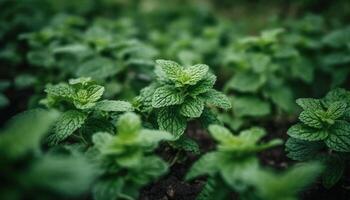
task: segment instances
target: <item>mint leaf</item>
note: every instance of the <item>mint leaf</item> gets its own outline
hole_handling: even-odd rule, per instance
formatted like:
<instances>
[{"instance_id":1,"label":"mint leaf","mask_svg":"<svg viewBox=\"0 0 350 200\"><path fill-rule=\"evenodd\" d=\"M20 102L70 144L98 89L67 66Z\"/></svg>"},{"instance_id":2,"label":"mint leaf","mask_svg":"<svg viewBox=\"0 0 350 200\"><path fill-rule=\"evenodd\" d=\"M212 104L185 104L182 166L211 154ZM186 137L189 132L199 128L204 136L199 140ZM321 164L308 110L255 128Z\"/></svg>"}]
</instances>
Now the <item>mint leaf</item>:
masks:
<instances>
[{"instance_id":1,"label":"mint leaf","mask_svg":"<svg viewBox=\"0 0 350 200\"><path fill-rule=\"evenodd\" d=\"M182 135L180 138L175 141L171 143L170 143L173 147L177 149L187 151L185 152L190 152L194 154L200 154L200 151L198 143L194 140L186 136Z\"/></svg>"},{"instance_id":2,"label":"mint leaf","mask_svg":"<svg viewBox=\"0 0 350 200\"><path fill-rule=\"evenodd\" d=\"M210 125L208 129L209 129L211 136L217 141L223 143L229 143L229 142L234 140L233 134L226 128L222 126L218 125Z\"/></svg>"},{"instance_id":3,"label":"mint leaf","mask_svg":"<svg viewBox=\"0 0 350 200\"><path fill-rule=\"evenodd\" d=\"M339 118L342 117L346 110L347 106L347 104L342 102L338 102L340 101L336 102L335 102L331 104L330 105L328 108L327 112L327 116L334 120Z\"/></svg>"},{"instance_id":4,"label":"mint leaf","mask_svg":"<svg viewBox=\"0 0 350 200\"><path fill-rule=\"evenodd\" d=\"M86 88L78 90L75 95L74 98L73 104L79 109L88 109L93 107L94 105L95 107L95 102L101 98L104 92L104 88L103 86L95 85L91 85Z\"/></svg>"},{"instance_id":5,"label":"mint leaf","mask_svg":"<svg viewBox=\"0 0 350 200\"><path fill-rule=\"evenodd\" d=\"M102 80L108 77L110 77L116 74L123 69L120 67L110 59L109 59L102 57L95 57L91 59L90 59L79 66L75 74L79 77L90 77L96 80Z\"/></svg>"},{"instance_id":6,"label":"mint leaf","mask_svg":"<svg viewBox=\"0 0 350 200\"><path fill-rule=\"evenodd\" d=\"M323 110L323 108L320 100L311 98L300 98L296 100L296 102L299 106L305 110L309 110L314 111L319 110Z\"/></svg>"},{"instance_id":7,"label":"mint leaf","mask_svg":"<svg viewBox=\"0 0 350 200\"><path fill-rule=\"evenodd\" d=\"M204 155L195 162L192 166L187 174L185 179L188 180L190 180L196 177L204 175L212 175L216 173L219 170L218 167L220 163L220 160L221 156L219 153L215 152L211 152Z\"/></svg>"},{"instance_id":8,"label":"mint leaf","mask_svg":"<svg viewBox=\"0 0 350 200\"><path fill-rule=\"evenodd\" d=\"M330 130L330 132L329 136L325 141L326 145L331 149L336 151L345 152L350 152L350 123L345 121L337 121L332 127Z\"/></svg>"},{"instance_id":9,"label":"mint leaf","mask_svg":"<svg viewBox=\"0 0 350 200\"><path fill-rule=\"evenodd\" d=\"M294 109L294 97L292 92L289 88L285 87L279 87L271 90L267 91L268 96L271 98L272 102L276 104L277 106L283 110L288 112L292 112Z\"/></svg>"},{"instance_id":10,"label":"mint leaf","mask_svg":"<svg viewBox=\"0 0 350 200\"><path fill-rule=\"evenodd\" d=\"M187 68L185 70L186 77L190 77L185 81L182 81L183 84L194 85L199 81L202 80L207 73L209 69L210 68L206 65L202 64L196 64L198 65L194 65Z\"/></svg>"},{"instance_id":11,"label":"mint leaf","mask_svg":"<svg viewBox=\"0 0 350 200\"><path fill-rule=\"evenodd\" d=\"M165 86L157 88L153 95L152 104L153 107L158 108L167 106L180 104L183 103L184 99L184 98L183 94L182 94L174 88L170 86Z\"/></svg>"},{"instance_id":12,"label":"mint leaf","mask_svg":"<svg viewBox=\"0 0 350 200\"><path fill-rule=\"evenodd\" d=\"M55 145L64 140L71 135L78 129L83 125L88 115L84 113L76 110L70 110L62 114L56 123L53 129L53 134L52 134L48 137L48 141L50 145Z\"/></svg>"},{"instance_id":13,"label":"mint leaf","mask_svg":"<svg viewBox=\"0 0 350 200\"><path fill-rule=\"evenodd\" d=\"M308 110L304 110L299 116L299 120L305 124L311 127L316 128L322 128L322 122L319 117L319 115L317 115L315 111Z\"/></svg>"},{"instance_id":14,"label":"mint leaf","mask_svg":"<svg viewBox=\"0 0 350 200\"><path fill-rule=\"evenodd\" d=\"M139 116L134 113L130 112L129 112L120 116L120 117L118 120L116 125L117 129L119 135L125 139L126 138L135 137L134 135L138 133L140 130L142 126L141 125L141 120Z\"/></svg>"},{"instance_id":15,"label":"mint leaf","mask_svg":"<svg viewBox=\"0 0 350 200\"><path fill-rule=\"evenodd\" d=\"M198 83L189 87L189 94L192 96L196 96L200 94L204 93L211 89L214 85L216 80L216 76L210 73L207 73L203 79L198 82L196 82Z\"/></svg>"},{"instance_id":16,"label":"mint leaf","mask_svg":"<svg viewBox=\"0 0 350 200\"><path fill-rule=\"evenodd\" d=\"M163 108L158 111L157 121L160 129L163 130L167 131L174 135L175 138L177 138L181 136L184 132L186 128L187 121L186 118L177 113L176 108Z\"/></svg>"},{"instance_id":17,"label":"mint leaf","mask_svg":"<svg viewBox=\"0 0 350 200\"><path fill-rule=\"evenodd\" d=\"M94 200L104 200L117 199L119 194L120 194L124 186L124 183L122 179L120 178L116 179L111 179L101 180L96 183L93 188L93 190L92 192Z\"/></svg>"},{"instance_id":18,"label":"mint leaf","mask_svg":"<svg viewBox=\"0 0 350 200\"><path fill-rule=\"evenodd\" d=\"M255 92L259 89L265 84L266 80L267 79L257 74L250 72L241 72L239 73L238 73L229 81L225 87L227 89L233 89L242 92Z\"/></svg>"},{"instance_id":19,"label":"mint leaf","mask_svg":"<svg viewBox=\"0 0 350 200\"><path fill-rule=\"evenodd\" d=\"M321 143L320 141L312 142L307 141L293 138L289 138L285 144L288 157L294 160L303 161L309 160L310 159L314 159L320 151L325 146L322 141Z\"/></svg>"},{"instance_id":20,"label":"mint leaf","mask_svg":"<svg viewBox=\"0 0 350 200\"><path fill-rule=\"evenodd\" d=\"M224 109L230 109L231 107L231 103L227 96L220 92L213 89L210 89L210 90L203 94L202 93L202 97L206 102L207 103Z\"/></svg>"},{"instance_id":21,"label":"mint leaf","mask_svg":"<svg viewBox=\"0 0 350 200\"><path fill-rule=\"evenodd\" d=\"M90 84L94 82L92 81L91 77L78 77L80 78L71 79L69 80L69 84L71 85L86 86L90 85Z\"/></svg>"},{"instance_id":22,"label":"mint leaf","mask_svg":"<svg viewBox=\"0 0 350 200\"><path fill-rule=\"evenodd\" d=\"M49 95L54 97L58 97L62 98L69 99L73 97L75 92L74 93L74 89L69 86L68 84L62 83L61 84L53 85L55 86L50 85L46 87L45 92Z\"/></svg>"},{"instance_id":23,"label":"mint leaf","mask_svg":"<svg viewBox=\"0 0 350 200\"><path fill-rule=\"evenodd\" d=\"M328 107L334 102L340 101L345 103L350 101L350 92L344 89L340 88L336 88L327 93L327 94L323 100L322 102Z\"/></svg>"},{"instance_id":24,"label":"mint leaf","mask_svg":"<svg viewBox=\"0 0 350 200\"><path fill-rule=\"evenodd\" d=\"M326 139L328 136L329 135L327 131L320 129L311 128L301 124L297 124L295 125L294 125L288 129L287 134L292 137L303 140L312 141L317 141Z\"/></svg>"},{"instance_id":25,"label":"mint leaf","mask_svg":"<svg viewBox=\"0 0 350 200\"><path fill-rule=\"evenodd\" d=\"M97 110L111 112L122 112L133 111L133 106L128 102L124 101L106 100L102 100L104 101L100 101L95 104L94 109Z\"/></svg>"},{"instance_id":26,"label":"mint leaf","mask_svg":"<svg viewBox=\"0 0 350 200\"><path fill-rule=\"evenodd\" d=\"M161 141L169 141L174 139L173 135L168 132L164 131L152 130L146 129L142 129L140 132L140 137L143 143L143 146L153 147L157 145Z\"/></svg>"},{"instance_id":27,"label":"mint leaf","mask_svg":"<svg viewBox=\"0 0 350 200\"><path fill-rule=\"evenodd\" d=\"M188 98L187 97L182 105L181 104L180 110L180 114L186 117L195 118L196 118L200 117L203 111L204 107L204 103L201 99L197 98L193 98L189 97Z\"/></svg>"},{"instance_id":28,"label":"mint leaf","mask_svg":"<svg viewBox=\"0 0 350 200\"><path fill-rule=\"evenodd\" d=\"M196 200L210 200L214 199L218 200L222 200L226 199L229 192L229 191L225 186L225 185L222 180L213 177L209 177L203 188L196 198Z\"/></svg>"},{"instance_id":29,"label":"mint leaf","mask_svg":"<svg viewBox=\"0 0 350 200\"><path fill-rule=\"evenodd\" d=\"M173 61L167 60L156 60L156 63L161 67L162 71L163 72L164 72L166 77L171 80L174 81L178 80L178 78L182 76L182 73L183 67L181 66L177 63Z\"/></svg>"},{"instance_id":30,"label":"mint leaf","mask_svg":"<svg viewBox=\"0 0 350 200\"><path fill-rule=\"evenodd\" d=\"M267 115L271 112L271 107L269 103L258 98L253 96L244 96L242 97L234 97L231 99L233 111L236 116L239 117L251 116L254 117L261 117Z\"/></svg>"}]
</instances>

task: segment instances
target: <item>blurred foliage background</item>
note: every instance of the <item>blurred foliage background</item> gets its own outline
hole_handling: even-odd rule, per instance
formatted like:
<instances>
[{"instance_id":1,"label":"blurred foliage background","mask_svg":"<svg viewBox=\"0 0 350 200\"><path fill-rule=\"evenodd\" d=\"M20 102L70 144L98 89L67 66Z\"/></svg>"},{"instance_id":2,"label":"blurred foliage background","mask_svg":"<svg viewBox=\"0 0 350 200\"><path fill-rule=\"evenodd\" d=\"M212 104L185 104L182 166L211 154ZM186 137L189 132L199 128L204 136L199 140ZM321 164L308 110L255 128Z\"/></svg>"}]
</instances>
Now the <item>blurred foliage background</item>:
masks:
<instances>
[{"instance_id":1,"label":"blurred foliage background","mask_svg":"<svg viewBox=\"0 0 350 200\"><path fill-rule=\"evenodd\" d=\"M7 124L0 136L0 148L8 149L1 152L7 159L1 162L1 176L6 177L0 186L4 186L6 198L21 199L20 188L31 197L41 190L48 199L57 194L74 195L70 188L83 183L76 193L85 192L97 174L95 167L82 158L75 159L78 154L75 148L57 148L40 150L42 139L48 130L29 126L29 133L36 136L21 148L17 149L18 145L6 141L17 141L21 132L27 132L12 125L12 120L18 123L30 124L27 118L45 122L43 128L50 126L57 117L54 111L41 110L29 111L7 122L14 115L28 109L44 107L42 99L46 98L45 89L73 78L90 77L99 85L104 85L103 99L118 99L132 102L139 94L141 89L147 86L155 79L154 68L156 59L169 59L187 66L199 63L206 63L217 77L215 88L229 96L233 108L226 113L213 109L223 123L232 130L237 131L249 127L253 124L268 128L273 124L282 127L295 121L299 111L294 100L300 97L320 97L333 88L340 87L349 89L350 59L350 1L344 0L181 0L0 0L0 125ZM72 175L65 179L60 179L55 185L49 182L56 173ZM41 172L45 173L42 180L35 179ZM57 157L56 153L64 151L64 156ZM22 169L26 175L15 174ZM67 105L59 105L58 109L62 110ZM62 170L58 170L54 165L62 166ZM78 168L67 168L75 164Z\"/></svg>"}]
</instances>

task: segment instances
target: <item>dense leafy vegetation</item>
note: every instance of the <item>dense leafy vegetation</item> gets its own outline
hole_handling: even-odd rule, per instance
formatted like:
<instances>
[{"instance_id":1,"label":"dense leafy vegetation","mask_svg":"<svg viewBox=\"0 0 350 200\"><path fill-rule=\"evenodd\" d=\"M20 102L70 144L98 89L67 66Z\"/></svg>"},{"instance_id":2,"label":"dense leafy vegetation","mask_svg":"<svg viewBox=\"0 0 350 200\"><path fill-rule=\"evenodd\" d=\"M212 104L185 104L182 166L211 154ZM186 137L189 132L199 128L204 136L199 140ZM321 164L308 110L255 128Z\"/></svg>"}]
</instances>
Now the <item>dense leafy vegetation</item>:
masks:
<instances>
[{"instance_id":1,"label":"dense leafy vegetation","mask_svg":"<svg viewBox=\"0 0 350 200\"><path fill-rule=\"evenodd\" d=\"M0 149L0 199L93 199L97 200L130 199L186 199L209 200L244 199L248 200L349 199L350 105L350 51L349 2L345 0L334 2L302 0L293 1L220 1L174 0L165 2L158 0L106 0L76 1L26 0L21 1L1 0L0 5L0 108L1 112Z\"/></svg>"}]
</instances>

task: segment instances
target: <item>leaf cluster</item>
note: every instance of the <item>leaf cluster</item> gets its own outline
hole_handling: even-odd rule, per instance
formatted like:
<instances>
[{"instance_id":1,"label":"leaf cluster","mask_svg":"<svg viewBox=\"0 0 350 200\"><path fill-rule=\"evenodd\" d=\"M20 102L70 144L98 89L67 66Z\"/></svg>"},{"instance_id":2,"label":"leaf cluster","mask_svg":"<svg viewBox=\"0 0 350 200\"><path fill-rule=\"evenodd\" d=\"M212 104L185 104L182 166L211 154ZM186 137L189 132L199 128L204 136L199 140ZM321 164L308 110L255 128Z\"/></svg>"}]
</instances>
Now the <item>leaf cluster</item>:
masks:
<instances>
[{"instance_id":1,"label":"leaf cluster","mask_svg":"<svg viewBox=\"0 0 350 200\"><path fill-rule=\"evenodd\" d=\"M229 109L231 105L227 97L222 93L214 89L213 88L216 80L216 76L209 72L209 68L207 65L201 64L185 67L173 61L165 60L156 60L157 65L155 72L157 75L157 81L142 90L140 95L136 100L136 105L141 112L150 113L155 113L157 119L157 123L160 129L168 131L178 138L184 133L187 125L187 121L197 118L200 118L205 111L210 105L224 109Z\"/></svg>"},{"instance_id":2,"label":"leaf cluster","mask_svg":"<svg viewBox=\"0 0 350 200\"><path fill-rule=\"evenodd\" d=\"M343 89L334 89L328 93L323 99L302 98L297 100L297 104L303 109L299 116L300 122L290 127L287 134L290 136L286 144L286 149L290 158L301 161L317 159L323 161L327 164L328 168L324 174L323 183L326 187L331 187L340 179L346 162L345 153L349 152L350 133L349 112L350 93Z\"/></svg>"},{"instance_id":3,"label":"leaf cluster","mask_svg":"<svg viewBox=\"0 0 350 200\"><path fill-rule=\"evenodd\" d=\"M78 136L78 141L86 142L85 140L93 133L94 129L110 131L114 129L110 121L111 114L134 110L131 104L125 101L109 100L100 100L104 92L104 87L97 84L89 78L82 77L77 79L71 79L68 84L66 83L62 83L55 85L49 85L45 90L47 97L41 101L45 105L50 108L60 108L63 112L53 128L52 134L48 138L48 142L50 145L54 145L67 139L79 130Z\"/></svg>"}]
</instances>

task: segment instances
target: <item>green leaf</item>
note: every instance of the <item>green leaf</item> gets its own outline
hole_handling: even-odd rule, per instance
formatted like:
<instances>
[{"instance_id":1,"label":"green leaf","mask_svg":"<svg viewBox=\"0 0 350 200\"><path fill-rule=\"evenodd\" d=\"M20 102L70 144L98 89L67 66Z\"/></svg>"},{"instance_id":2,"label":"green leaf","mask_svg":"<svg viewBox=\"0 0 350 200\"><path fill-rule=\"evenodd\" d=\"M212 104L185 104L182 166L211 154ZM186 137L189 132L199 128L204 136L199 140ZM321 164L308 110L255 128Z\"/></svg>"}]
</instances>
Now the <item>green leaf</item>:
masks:
<instances>
[{"instance_id":1,"label":"green leaf","mask_svg":"<svg viewBox=\"0 0 350 200\"><path fill-rule=\"evenodd\" d=\"M234 113L237 117L243 117L247 116L258 117L266 116L266 115L270 114L271 110L270 104L256 97L252 96L244 96L242 97L233 97L231 103L232 101L232 105Z\"/></svg>"},{"instance_id":2,"label":"green leaf","mask_svg":"<svg viewBox=\"0 0 350 200\"><path fill-rule=\"evenodd\" d=\"M5 157L14 159L18 158L31 151L39 150L40 142L43 137L49 130L54 121L58 118L59 114L58 112L52 110L48 111L41 109L35 109L33 110L26 111L15 116L6 124L5 128L1 130L0 139L0 153Z\"/></svg>"},{"instance_id":3,"label":"green leaf","mask_svg":"<svg viewBox=\"0 0 350 200\"><path fill-rule=\"evenodd\" d=\"M91 77L78 77L80 78L71 79L69 80L69 84L71 85L75 85L86 86L94 82L92 81Z\"/></svg>"},{"instance_id":4,"label":"green leaf","mask_svg":"<svg viewBox=\"0 0 350 200\"><path fill-rule=\"evenodd\" d=\"M253 127L242 131L241 132L239 136L239 138L244 140L247 144L254 144L258 143L258 142L262 137L266 135L266 131L262 128L257 127Z\"/></svg>"},{"instance_id":5,"label":"green leaf","mask_svg":"<svg viewBox=\"0 0 350 200\"><path fill-rule=\"evenodd\" d=\"M165 162L160 158L156 156L145 156L140 160L142 164L137 167L135 172L134 177L131 177L132 181L138 185L143 186L151 181L153 181L160 176L164 174L168 171L168 166L166 162Z\"/></svg>"},{"instance_id":6,"label":"green leaf","mask_svg":"<svg viewBox=\"0 0 350 200\"><path fill-rule=\"evenodd\" d=\"M322 102L328 107L333 103L338 101L348 103L346 102L350 102L350 92L344 89L338 88L336 88L327 93L326 97L324 98Z\"/></svg>"},{"instance_id":7,"label":"green leaf","mask_svg":"<svg viewBox=\"0 0 350 200\"><path fill-rule=\"evenodd\" d=\"M305 124L311 127L316 128L322 128L322 122L321 120L315 111L308 110L304 110L299 116L299 120Z\"/></svg>"},{"instance_id":8,"label":"green leaf","mask_svg":"<svg viewBox=\"0 0 350 200\"><path fill-rule=\"evenodd\" d=\"M73 88L67 84L63 83L55 85L54 86L50 85L46 87L45 91L48 95L56 97L64 98L65 99L69 99L74 97L75 92Z\"/></svg>"},{"instance_id":9,"label":"green leaf","mask_svg":"<svg viewBox=\"0 0 350 200\"><path fill-rule=\"evenodd\" d=\"M305 140L310 141L316 141L323 140L327 138L329 134L328 133L326 130L311 128L313 127L308 127L304 125L300 124L296 124L289 128L287 132L288 135L297 139Z\"/></svg>"},{"instance_id":10,"label":"green leaf","mask_svg":"<svg viewBox=\"0 0 350 200\"><path fill-rule=\"evenodd\" d=\"M156 60L156 62L161 68L167 78L173 81L176 81L180 76L181 78L182 74L183 67L181 66L177 63L173 61L167 60Z\"/></svg>"},{"instance_id":11,"label":"green leaf","mask_svg":"<svg viewBox=\"0 0 350 200\"><path fill-rule=\"evenodd\" d=\"M32 75L28 74L22 74L17 76L16 76L14 84L17 89L22 89L27 88L32 86L38 81L36 77Z\"/></svg>"},{"instance_id":12,"label":"green leaf","mask_svg":"<svg viewBox=\"0 0 350 200\"><path fill-rule=\"evenodd\" d=\"M185 179L188 180L194 179L196 177L204 175L213 175L218 172L222 160L220 160L221 156L220 153L216 152L210 152L206 154L205 154L195 162L189 170L187 174Z\"/></svg>"},{"instance_id":13,"label":"green leaf","mask_svg":"<svg viewBox=\"0 0 350 200\"><path fill-rule=\"evenodd\" d=\"M95 102L101 98L104 92L104 87L102 86L96 85L92 85L90 86L86 89L87 91L87 95L88 95L86 99L87 102Z\"/></svg>"},{"instance_id":14,"label":"green leaf","mask_svg":"<svg viewBox=\"0 0 350 200\"><path fill-rule=\"evenodd\" d=\"M48 137L48 141L50 145L55 145L64 140L71 135L78 129L82 126L87 118L87 114L84 113L76 110L69 110L62 114L56 123L53 129L53 134L52 134Z\"/></svg>"},{"instance_id":15,"label":"green leaf","mask_svg":"<svg viewBox=\"0 0 350 200\"><path fill-rule=\"evenodd\" d=\"M345 28L332 31L328 34L323 37L322 42L334 48L339 48L350 42L350 38L349 40L350 34L350 28L348 27Z\"/></svg>"},{"instance_id":16,"label":"green leaf","mask_svg":"<svg viewBox=\"0 0 350 200\"><path fill-rule=\"evenodd\" d=\"M104 100L97 102L95 106L94 107L95 111L96 110L111 112L123 112L132 111L134 110L132 105L128 102L124 101L108 100Z\"/></svg>"},{"instance_id":17,"label":"green leaf","mask_svg":"<svg viewBox=\"0 0 350 200\"><path fill-rule=\"evenodd\" d=\"M204 103L201 99L197 98L193 98L189 97L188 98L187 97L182 105L181 104L180 110L180 114L186 117L192 118L196 118L200 117L203 111L204 107Z\"/></svg>"},{"instance_id":18,"label":"green leaf","mask_svg":"<svg viewBox=\"0 0 350 200\"><path fill-rule=\"evenodd\" d=\"M330 128L329 132L330 131L329 137L325 140L326 145L331 149L336 151L345 152L350 152L350 123L345 121L338 121Z\"/></svg>"},{"instance_id":19,"label":"green leaf","mask_svg":"<svg viewBox=\"0 0 350 200\"><path fill-rule=\"evenodd\" d=\"M194 85L190 86L188 89L190 95L194 97L198 95L206 92L211 89L214 85L216 80L216 76L210 73L207 73L203 79L198 82Z\"/></svg>"},{"instance_id":20,"label":"green leaf","mask_svg":"<svg viewBox=\"0 0 350 200\"><path fill-rule=\"evenodd\" d=\"M177 138L181 136L184 132L186 128L187 124L187 122L186 118L177 113L177 112L176 108L163 108L159 110L157 116L157 121L159 128L159 129L167 131L174 135L175 138Z\"/></svg>"},{"instance_id":21,"label":"green leaf","mask_svg":"<svg viewBox=\"0 0 350 200\"><path fill-rule=\"evenodd\" d=\"M136 101L135 103L137 108L141 110L143 112L149 112L153 109L152 105L153 95L156 89L156 85L155 84L151 84L150 86L144 88L140 91L140 95L135 99Z\"/></svg>"},{"instance_id":22,"label":"green leaf","mask_svg":"<svg viewBox=\"0 0 350 200\"><path fill-rule=\"evenodd\" d=\"M202 64L196 64L198 65L194 65L187 68L185 70L186 77L190 77L185 79L187 80L185 81L180 81L184 84L189 85L194 85L199 81L203 79L207 73L209 69L210 68L206 65Z\"/></svg>"},{"instance_id":23,"label":"green leaf","mask_svg":"<svg viewBox=\"0 0 350 200\"><path fill-rule=\"evenodd\" d=\"M290 88L284 87L280 87L272 90L268 91L268 94L271 99L277 106L283 110L288 112L292 112L294 109L294 98L293 93Z\"/></svg>"},{"instance_id":24,"label":"green leaf","mask_svg":"<svg viewBox=\"0 0 350 200\"><path fill-rule=\"evenodd\" d=\"M95 106L95 102L101 98L104 92L104 87L99 85L91 85L86 88L82 89L80 89L75 93L73 102L77 109L87 109L91 108Z\"/></svg>"},{"instance_id":25,"label":"green leaf","mask_svg":"<svg viewBox=\"0 0 350 200\"><path fill-rule=\"evenodd\" d=\"M173 147L177 149L187 151L185 152L190 152L194 154L200 154L200 151L198 143L194 140L190 138L185 136L186 135L182 135L180 138L175 141L171 143L170 143Z\"/></svg>"},{"instance_id":26,"label":"green leaf","mask_svg":"<svg viewBox=\"0 0 350 200\"><path fill-rule=\"evenodd\" d=\"M221 175L224 181L232 188L236 191L243 191L247 189L248 185L244 180L246 175L247 176L248 176L250 171L256 170L258 167L258 159L254 157L248 157L242 159L236 162L235 162L231 160L224 162L226 163L221 163L220 168Z\"/></svg>"},{"instance_id":27,"label":"green leaf","mask_svg":"<svg viewBox=\"0 0 350 200\"><path fill-rule=\"evenodd\" d=\"M328 108L327 112L327 116L332 119L334 120L339 118L342 117L346 110L347 106L347 104L343 102L337 101L339 102L335 102L331 104L330 105Z\"/></svg>"},{"instance_id":28,"label":"green leaf","mask_svg":"<svg viewBox=\"0 0 350 200\"><path fill-rule=\"evenodd\" d=\"M341 178L345 169L345 164L341 157L340 157L336 155L332 155L334 156L329 156L325 159L325 163L326 167L322 175L322 183L324 187L328 189L330 188L338 182Z\"/></svg>"},{"instance_id":29,"label":"green leaf","mask_svg":"<svg viewBox=\"0 0 350 200\"><path fill-rule=\"evenodd\" d=\"M127 137L132 137L136 134L141 130L141 120L139 116L134 113L129 112L120 116L117 122L117 128L118 134L122 137L129 138Z\"/></svg>"},{"instance_id":30,"label":"green leaf","mask_svg":"<svg viewBox=\"0 0 350 200\"><path fill-rule=\"evenodd\" d=\"M168 132L164 131L154 130L146 129L142 129L140 132L140 140L142 141L142 145L148 147L148 146L153 147L155 147L159 142L164 141L170 141L174 139L174 136Z\"/></svg>"},{"instance_id":31,"label":"green leaf","mask_svg":"<svg viewBox=\"0 0 350 200\"><path fill-rule=\"evenodd\" d=\"M91 77L92 79L99 80L104 79L108 77L110 77L116 74L123 69L120 67L110 59L105 58L101 57L97 57L89 60L85 62L79 66L75 74L79 77Z\"/></svg>"},{"instance_id":32,"label":"green leaf","mask_svg":"<svg viewBox=\"0 0 350 200\"><path fill-rule=\"evenodd\" d=\"M222 126L218 125L210 125L208 129L209 129L211 136L217 141L221 143L225 143L229 142L234 139L233 134L226 128Z\"/></svg>"},{"instance_id":33,"label":"green leaf","mask_svg":"<svg viewBox=\"0 0 350 200\"><path fill-rule=\"evenodd\" d=\"M259 89L265 84L266 80L267 79L257 74L250 72L240 72L242 73L237 73L227 84L225 87L227 89L233 89L242 92L255 92Z\"/></svg>"},{"instance_id":34,"label":"green leaf","mask_svg":"<svg viewBox=\"0 0 350 200\"><path fill-rule=\"evenodd\" d=\"M227 199L227 196L229 192L229 189L225 187L225 183L222 182L219 178L213 177L209 177L206 183L203 187L203 188L196 198L196 200L214 200L212 199L219 200L223 200Z\"/></svg>"},{"instance_id":35,"label":"green leaf","mask_svg":"<svg viewBox=\"0 0 350 200\"><path fill-rule=\"evenodd\" d=\"M310 159L314 159L317 155L317 154L321 152L325 145L324 146L323 142L317 141L316 142L301 140L293 138L289 138L285 144L288 157L294 160L301 161L305 161Z\"/></svg>"},{"instance_id":36,"label":"green leaf","mask_svg":"<svg viewBox=\"0 0 350 200\"><path fill-rule=\"evenodd\" d=\"M300 98L296 100L296 102L302 109L307 110L314 111L319 110L323 110L323 108L321 104L321 101L319 99L307 98Z\"/></svg>"},{"instance_id":37,"label":"green leaf","mask_svg":"<svg viewBox=\"0 0 350 200\"><path fill-rule=\"evenodd\" d=\"M121 177L117 179L111 179L101 180L96 183L93 188L93 199L96 200L106 200L117 199L118 196L121 192L124 186L124 183Z\"/></svg>"},{"instance_id":38,"label":"green leaf","mask_svg":"<svg viewBox=\"0 0 350 200\"><path fill-rule=\"evenodd\" d=\"M184 99L184 95L180 92L178 91L174 88L170 86L162 86L157 89L153 95L152 104L153 107L158 108L167 106L180 104L183 103Z\"/></svg>"},{"instance_id":39,"label":"green leaf","mask_svg":"<svg viewBox=\"0 0 350 200\"><path fill-rule=\"evenodd\" d=\"M222 124L220 120L218 119L217 114L212 111L212 110L208 108L204 108L203 112L200 118L199 117L200 122L203 127L207 127L212 124Z\"/></svg>"},{"instance_id":40,"label":"green leaf","mask_svg":"<svg viewBox=\"0 0 350 200\"><path fill-rule=\"evenodd\" d=\"M206 103L216 106L220 108L226 109L226 110L231 108L231 103L227 96L224 94L220 92L215 90L216 89L210 89L210 90L200 96L206 101Z\"/></svg>"},{"instance_id":41,"label":"green leaf","mask_svg":"<svg viewBox=\"0 0 350 200\"><path fill-rule=\"evenodd\" d=\"M75 55L78 57L84 57L90 55L92 53L90 48L86 45L81 44L77 43L75 44L64 45L66 46L55 47L53 50L53 53L57 54L60 53L65 53Z\"/></svg>"},{"instance_id":42,"label":"green leaf","mask_svg":"<svg viewBox=\"0 0 350 200\"><path fill-rule=\"evenodd\" d=\"M29 63L35 66L47 68L51 68L55 63L55 59L53 54L51 53L53 52L48 51L45 49L41 49L39 50L33 50L28 52L27 57Z\"/></svg>"}]
</instances>

